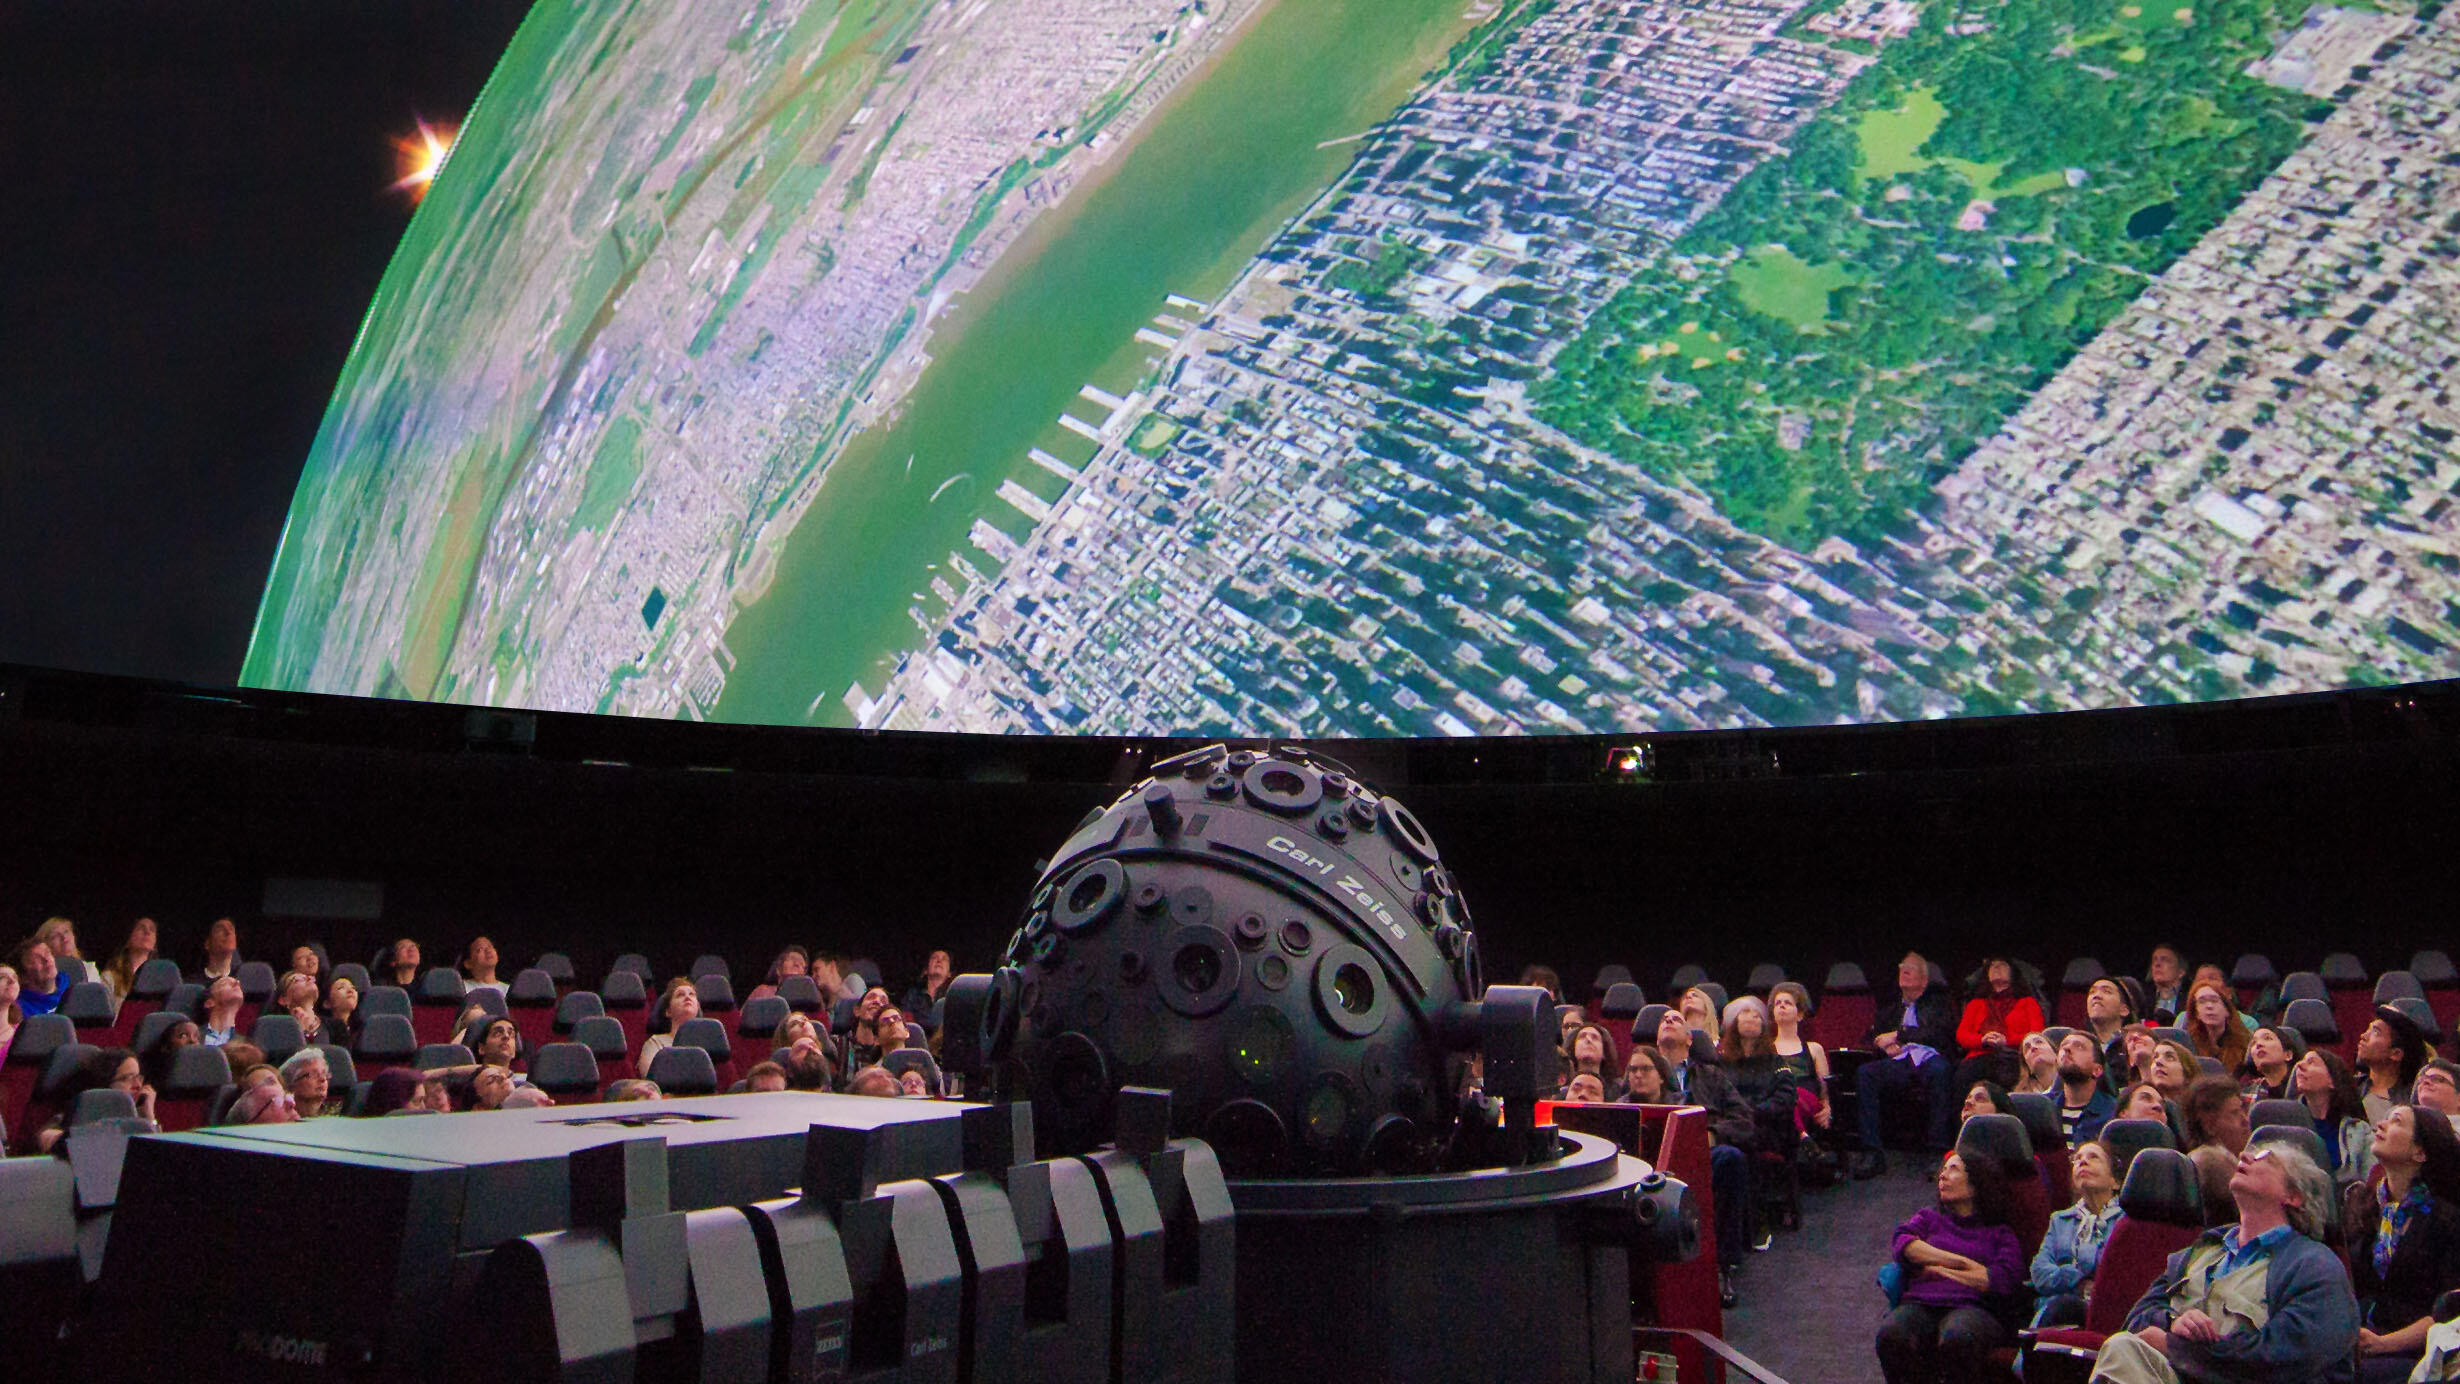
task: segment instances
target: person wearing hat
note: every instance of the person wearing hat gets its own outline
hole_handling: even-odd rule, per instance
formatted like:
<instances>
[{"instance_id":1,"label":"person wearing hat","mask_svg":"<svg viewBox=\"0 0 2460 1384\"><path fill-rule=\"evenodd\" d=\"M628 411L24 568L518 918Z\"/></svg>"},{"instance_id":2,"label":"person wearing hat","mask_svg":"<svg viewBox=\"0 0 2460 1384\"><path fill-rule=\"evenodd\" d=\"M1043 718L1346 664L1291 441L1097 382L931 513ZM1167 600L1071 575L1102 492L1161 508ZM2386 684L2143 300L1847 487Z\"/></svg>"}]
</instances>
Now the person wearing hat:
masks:
<instances>
[{"instance_id":1,"label":"person wearing hat","mask_svg":"<svg viewBox=\"0 0 2460 1384\"><path fill-rule=\"evenodd\" d=\"M2239 1075L2249 1101L2294 1098L2291 1083L2294 1064L2304 1056L2307 1045L2302 1033L2284 1024L2259 1026L2250 1038L2245 1063Z\"/></svg>"},{"instance_id":2,"label":"person wearing hat","mask_svg":"<svg viewBox=\"0 0 2460 1384\"><path fill-rule=\"evenodd\" d=\"M2374 1018L2360 1036L2356 1048L2356 1058L2365 1075L2364 1106L2369 1123L2380 1123L2394 1107L2411 1102L2414 1077L2430 1055L2421 1028L2406 1014L2388 1004L2375 1007Z\"/></svg>"}]
</instances>

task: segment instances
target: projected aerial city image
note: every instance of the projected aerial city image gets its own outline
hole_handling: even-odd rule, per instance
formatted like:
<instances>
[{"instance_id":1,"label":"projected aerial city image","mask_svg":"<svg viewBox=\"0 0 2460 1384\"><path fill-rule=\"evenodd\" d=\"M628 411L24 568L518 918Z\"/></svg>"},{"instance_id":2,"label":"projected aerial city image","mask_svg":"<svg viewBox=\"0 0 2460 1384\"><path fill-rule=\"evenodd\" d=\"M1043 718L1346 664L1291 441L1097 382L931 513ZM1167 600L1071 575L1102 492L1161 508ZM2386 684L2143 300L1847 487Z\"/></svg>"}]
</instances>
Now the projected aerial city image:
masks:
<instances>
[{"instance_id":1,"label":"projected aerial city image","mask_svg":"<svg viewBox=\"0 0 2460 1384\"><path fill-rule=\"evenodd\" d=\"M760 0L744 8L584 0L534 9L466 121L370 308L299 484L243 672L249 685L640 715L881 728L1012 732L1469 735L1891 720L2206 699L2443 677L2460 672L2460 415L2447 386L2460 336L2460 19L2431 4L2192 0Z\"/></svg>"}]
</instances>

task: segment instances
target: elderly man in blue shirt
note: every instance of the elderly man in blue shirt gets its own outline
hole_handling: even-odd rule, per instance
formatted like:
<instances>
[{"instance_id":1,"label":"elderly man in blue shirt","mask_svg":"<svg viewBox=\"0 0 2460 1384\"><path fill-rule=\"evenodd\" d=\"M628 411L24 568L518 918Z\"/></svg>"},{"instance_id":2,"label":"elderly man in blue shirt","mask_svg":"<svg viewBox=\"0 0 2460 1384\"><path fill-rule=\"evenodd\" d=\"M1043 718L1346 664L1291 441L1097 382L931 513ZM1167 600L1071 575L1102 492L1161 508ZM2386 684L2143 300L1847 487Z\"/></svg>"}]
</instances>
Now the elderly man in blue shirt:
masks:
<instances>
[{"instance_id":1,"label":"elderly man in blue shirt","mask_svg":"<svg viewBox=\"0 0 2460 1384\"><path fill-rule=\"evenodd\" d=\"M2228 1186L2240 1216L2236 1224L2209 1231L2175 1256L2130 1313L2126 1330L2103 1343L2090 1378L2115 1384L2178 1384L2182 1379L2221 1384L2329 1384L2350 1379L2360 1319L2353 1286L2338 1257L2322 1243L2333 1194L2332 1177L2295 1146L2267 1142L2243 1153Z\"/></svg>"}]
</instances>

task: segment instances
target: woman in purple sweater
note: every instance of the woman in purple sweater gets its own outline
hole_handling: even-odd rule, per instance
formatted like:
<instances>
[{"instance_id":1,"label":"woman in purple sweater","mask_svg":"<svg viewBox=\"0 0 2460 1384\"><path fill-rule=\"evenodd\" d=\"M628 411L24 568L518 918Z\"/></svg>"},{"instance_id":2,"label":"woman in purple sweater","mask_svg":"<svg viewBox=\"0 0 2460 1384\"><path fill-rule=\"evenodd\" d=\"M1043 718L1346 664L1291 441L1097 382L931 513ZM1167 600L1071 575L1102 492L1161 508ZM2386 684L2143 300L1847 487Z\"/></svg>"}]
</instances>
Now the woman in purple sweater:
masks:
<instances>
[{"instance_id":1,"label":"woman in purple sweater","mask_svg":"<svg viewBox=\"0 0 2460 1384\"><path fill-rule=\"evenodd\" d=\"M1939 1206L1918 1212L1899 1226L1892 1241L1892 1256L1903 1268L1905 1288L1879 1329L1875 1347L1888 1384L1965 1384L1993 1378L1989 1354L2010 1341L2008 1330L1990 1306L2016 1290L2026 1277L2019 1239L2006 1223L2010 1194L2004 1178L1987 1162L1970 1167L1953 1153L1943 1161L1937 1180Z\"/></svg>"}]
</instances>

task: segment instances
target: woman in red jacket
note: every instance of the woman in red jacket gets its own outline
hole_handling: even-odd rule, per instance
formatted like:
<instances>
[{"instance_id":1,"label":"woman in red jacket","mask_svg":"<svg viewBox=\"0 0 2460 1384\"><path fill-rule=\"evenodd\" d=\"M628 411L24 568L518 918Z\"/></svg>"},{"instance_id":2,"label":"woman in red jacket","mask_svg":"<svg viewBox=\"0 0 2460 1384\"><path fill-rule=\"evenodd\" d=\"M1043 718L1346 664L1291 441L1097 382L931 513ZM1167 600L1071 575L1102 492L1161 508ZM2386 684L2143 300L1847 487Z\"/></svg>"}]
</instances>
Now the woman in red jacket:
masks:
<instances>
[{"instance_id":1,"label":"woman in red jacket","mask_svg":"<svg viewBox=\"0 0 2460 1384\"><path fill-rule=\"evenodd\" d=\"M2011 1087L2021 1076L2018 1054L2025 1037L2046 1027L2040 1003L2018 985L2015 965L2005 957L1986 958L1959 1022L1957 1035L1966 1055L1955 1077L1955 1089L1968 1090L1975 1081L1990 1080Z\"/></svg>"}]
</instances>

